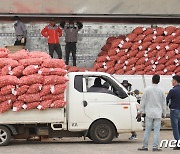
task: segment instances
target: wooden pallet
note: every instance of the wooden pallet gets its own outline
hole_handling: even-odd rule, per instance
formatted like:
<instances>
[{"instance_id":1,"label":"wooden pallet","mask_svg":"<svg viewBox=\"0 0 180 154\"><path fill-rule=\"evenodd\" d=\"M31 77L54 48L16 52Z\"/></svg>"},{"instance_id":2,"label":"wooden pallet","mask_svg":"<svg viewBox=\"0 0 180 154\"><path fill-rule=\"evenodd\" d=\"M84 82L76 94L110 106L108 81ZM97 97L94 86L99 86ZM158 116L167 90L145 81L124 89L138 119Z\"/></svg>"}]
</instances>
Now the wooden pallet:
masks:
<instances>
[{"instance_id":1,"label":"wooden pallet","mask_svg":"<svg viewBox=\"0 0 180 154\"><path fill-rule=\"evenodd\" d=\"M18 46L8 46L4 47L6 48L12 53L14 53L22 49L25 49L25 46L20 45Z\"/></svg>"}]
</instances>

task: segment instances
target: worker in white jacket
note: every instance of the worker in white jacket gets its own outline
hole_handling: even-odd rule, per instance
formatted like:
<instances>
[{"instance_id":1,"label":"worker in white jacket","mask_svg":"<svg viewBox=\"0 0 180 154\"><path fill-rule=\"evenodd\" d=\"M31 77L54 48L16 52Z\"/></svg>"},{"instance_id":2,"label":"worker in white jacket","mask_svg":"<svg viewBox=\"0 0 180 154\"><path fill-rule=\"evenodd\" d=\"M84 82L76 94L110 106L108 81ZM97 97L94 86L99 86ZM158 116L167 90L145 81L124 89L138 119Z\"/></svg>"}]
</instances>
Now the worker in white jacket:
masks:
<instances>
[{"instance_id":1,"label":"worker in white jacket","mask_svg":"<svg viewBox=\"0 0 180 154\"><path fill-rule=\"evenodd\" d=\"M142 148L137 149L143 151L148 151L148 142L152 127L154 124L154 134L153 151L160 151L162 150L158 148L159 143L159 139L161 123L161 118L165 118L166 114L166 101L164 92L158 85L158 84L160 80L160 76L156 74L152 78L152 85L146 88L142 96L139 114L145 113L146 117L145 118L145 130L143 144Z\"/></svg>"}]
</instances>

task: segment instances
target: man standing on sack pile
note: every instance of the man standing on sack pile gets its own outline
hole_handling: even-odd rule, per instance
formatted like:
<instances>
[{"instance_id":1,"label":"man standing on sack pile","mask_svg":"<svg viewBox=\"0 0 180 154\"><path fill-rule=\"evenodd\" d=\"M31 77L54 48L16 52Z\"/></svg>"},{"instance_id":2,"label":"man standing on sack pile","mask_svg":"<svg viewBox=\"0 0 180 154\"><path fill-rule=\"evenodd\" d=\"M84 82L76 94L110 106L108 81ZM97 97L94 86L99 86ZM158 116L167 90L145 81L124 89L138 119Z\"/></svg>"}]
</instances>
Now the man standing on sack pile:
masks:
<instances>
[{"instance_id":1,"label":"man standing on sack pile","mask_svg":"<svg viewBox=\"0 0 180 154\"><path fill-rule=\"evenodd\" d=\"M73 61L73 66L76 66L76 47L78 32L83 26L84 25L80 22L76 22L72 20L69 20L69 22L61 22L60 25L64 30L65 32L65 40L66 44L65 48L66 58L66 65L70 64L69 63L69 57L70 53L72 53Z\"/></svg>"},{"instance_id":2,"label":"man standing on sack pile","mask_svg":"<svg viewBox=\"0 0 180 154\"><path fill-rule=\"evenodd\" d=\"M52 18L49 25L46 26L41 32L41 33L43 36L48 38L49 53L52 58L53 58L53 54L55 50L57 54L59 59L62 59L62 52L61 47L59 43L59 39L62 35L62 31L60 27L56 25L54 18Z\"/></svg>"},{"instance_id":3,"label":"man standing on sack pile","mask_svg":"<svg viewBox=\"0 0 180 154\"><path fill-rule=\"evenodd\" d=\"M14 44L14 46L21 45L25 46L26 44L27 31L25 26L23 22L21 22L19 17L17 16L14 17L15 22L14 27L16 36L16 40Z\"/></svg>"}]
</instances>

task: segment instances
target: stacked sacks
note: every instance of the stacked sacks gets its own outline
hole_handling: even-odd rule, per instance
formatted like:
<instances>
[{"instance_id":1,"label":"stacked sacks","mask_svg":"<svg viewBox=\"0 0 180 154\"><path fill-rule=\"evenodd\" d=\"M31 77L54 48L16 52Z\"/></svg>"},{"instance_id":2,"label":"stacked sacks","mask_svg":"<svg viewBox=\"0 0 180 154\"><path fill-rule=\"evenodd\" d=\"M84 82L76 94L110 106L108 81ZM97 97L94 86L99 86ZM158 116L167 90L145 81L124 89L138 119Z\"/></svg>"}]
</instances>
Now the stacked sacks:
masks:
<instances>
[{"instance_id":1,"label":"stacked sacks","mask_svg":"<svg viewBox=\"0 0 180 154\"><path fill-rule=\"evenodd\" d=\"M66 84L67 80L65 76L68 73L65 69L65 64L63 60L55 59L51 59L49 55L45 53L41 52L31 52L29 53L25 50L18 51L14 54L3 54L1 53L7 50L3 49L5 50L0 50L0 62L1 60L0 67L0 103L0 112L4 112L10 110L13 106L13 111L19 111L23 109L26 110L34 109L38 108L38 109L42 110L50 108L61 108L65 106L64 97L64 92L66 87L65 82ZM2 55L6 55L3 58Z\"/></svg>"},{"instance_id":2,"label":"stacked sacks","mask_svg":"<svg viewBox=\"0 0 180 154\"><path fill-rule=\"evenodd\" d=\"M147 74L151 75L156 73L161 75L165 75L180 74L180 65L179 67L180 60L179 56L180 48L180 28L172 27L174 26L170 26L165 28L160 27L154 28L148 28L138 27L133 30L132 33L128 34L124 40L119 41L120 43L118 44L118 40L114 39L116 42L113 47L108 49L108 51L104 54L98 54L101 55L97 57L96 62L93 68L97 71L101 71L106 72L112 74L125 74L130 75L137 74L142 75Z\"/></svg>"}]
</instances>

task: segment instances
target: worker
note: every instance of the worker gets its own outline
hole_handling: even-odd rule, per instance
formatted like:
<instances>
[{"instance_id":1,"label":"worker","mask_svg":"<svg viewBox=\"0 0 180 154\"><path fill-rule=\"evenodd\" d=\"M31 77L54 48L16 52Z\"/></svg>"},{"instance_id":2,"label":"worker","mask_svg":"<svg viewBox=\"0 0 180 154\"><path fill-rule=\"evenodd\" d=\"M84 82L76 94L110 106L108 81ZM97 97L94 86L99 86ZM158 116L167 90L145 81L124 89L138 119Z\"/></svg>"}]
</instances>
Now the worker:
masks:
<instances>
[{"instance_id":1,"label":"worker","mask_svg":"<svg viewBox=\"0 0 180 154\"><path fill-rule=\"evenodd\" d=\"M14 18L13 18L15 22L14 25L15 32L16 36L16 40L14 44L15 46L20 45L21 45L25 46L26 44L27 31L25 25L21 20L19 16L14 16Z\"/></svg>"},{"instance_id":2,"label":"worker","mask_svg":"<svg viewBox=\"0 0 180 154\"><path fill-rule=\"evenodd\" d=\"M69 20L69 22L62 22L61 21L60 26L63 28L65 32L65 41L66 43L65 48L66 64L67 66L69 63L69 57L70 53L72 53L73 61L73 66L76 66L76 47L78 32L81 28L82 30L83 24L81 22L77 22L72 20Z\"/></svg>"},{"instance_id":3,"label":"worker","mask_svg":"<svg viewBox=\"0 0 180 154\"><path fill-rule=\"evenodd\" d=\"M94 85L89 88L88 91L89 92L100 92L100 90L103 86L101 82L101 78L97 77L96 79L95 77L94 84Z\"/></svg>"},{"instance_id":4,"label":"worker","mask_svg":"<svg viewBox=\"0 0 180 154\"><path fill-rule=\"evenodd\" d=\"M62 59L62 52L61 47L59 41L59 39L62 35L62 29L58 26L57 26L55 21L54 18L51 18L50 24L45 27L41 32L41 33L44 37L48 38L49 53L52 58L53 58L54 51L56 51L57 54L59 59Z\"/></svg>"}]
</instances>

